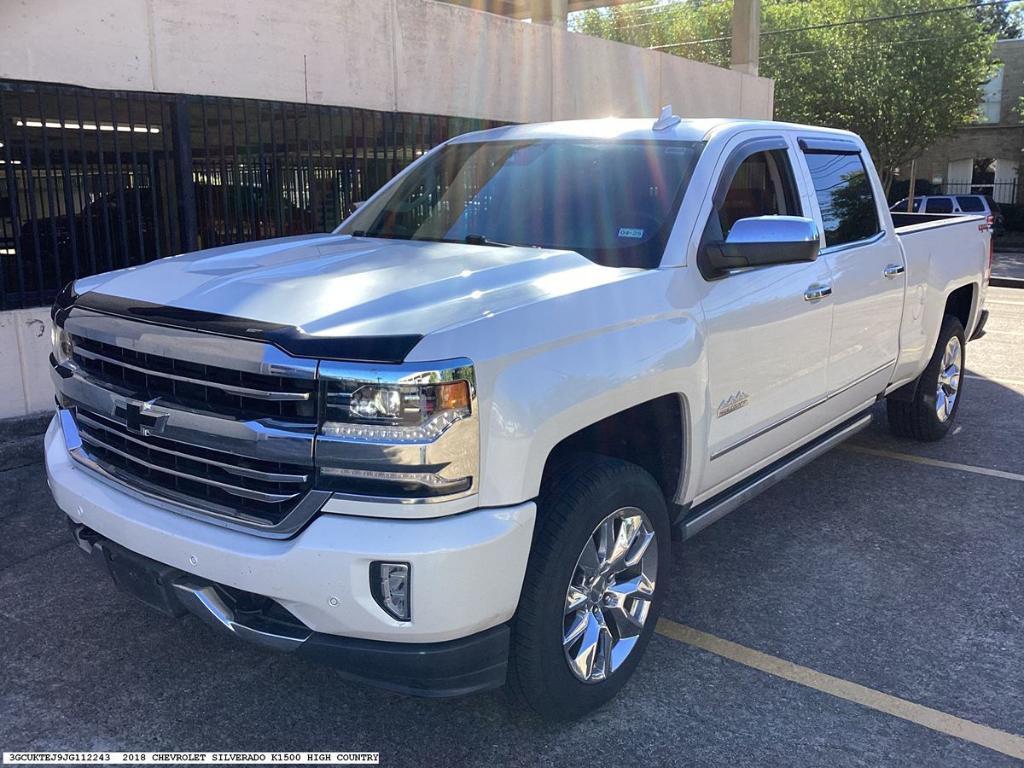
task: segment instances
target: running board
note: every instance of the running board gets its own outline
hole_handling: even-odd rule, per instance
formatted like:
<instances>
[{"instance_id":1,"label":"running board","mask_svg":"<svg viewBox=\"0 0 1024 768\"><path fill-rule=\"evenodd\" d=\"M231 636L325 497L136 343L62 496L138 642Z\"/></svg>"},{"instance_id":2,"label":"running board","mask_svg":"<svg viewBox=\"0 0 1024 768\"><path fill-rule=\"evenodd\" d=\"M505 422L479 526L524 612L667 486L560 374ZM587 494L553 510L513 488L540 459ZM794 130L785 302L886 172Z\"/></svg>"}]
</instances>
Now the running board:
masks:
<instances>
[{"instance_id":1,"label":"running board","mask_svg":"<svg viewBox=\"0 0 1024 768\"><path fill-rule=\"evenodd\" d=\"M683 540L690 538L829 450L868 426L873 418L869 412L853 418L803 447L781 459L730 489L695 507L675 525Z\"/></svg>"}]
</instances>

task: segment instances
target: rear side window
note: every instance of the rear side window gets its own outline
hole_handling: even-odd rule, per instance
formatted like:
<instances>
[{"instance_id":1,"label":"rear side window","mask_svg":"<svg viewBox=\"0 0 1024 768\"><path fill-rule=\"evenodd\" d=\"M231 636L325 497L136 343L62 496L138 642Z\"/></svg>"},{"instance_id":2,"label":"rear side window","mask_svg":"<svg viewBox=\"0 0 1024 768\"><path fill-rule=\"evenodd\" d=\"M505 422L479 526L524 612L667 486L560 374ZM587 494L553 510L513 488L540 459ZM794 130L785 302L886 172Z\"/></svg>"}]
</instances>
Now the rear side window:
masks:
<instances>
[{"instance_id":1,"label":"rear side window","mask_svg":"<svg viewBox=\"0 0 1024 768\"><path fill-rule=\"evenodd\" d=\"M985 212L985 206L981 197L975 196L957 196L957 202L962 212L968 212L972 213L979 212Z\"/></svg>"},{"instance_id":2,"label":"rear side window","mask_svg":"<svg viewBox=\"0 0 1024 768\"><path fill-rule=\"evenodd\" d=\"M809 150L804 153L821 212L826 243L827 247L843 245L872 237L880 231L875 198L865 166L859 154Z\"/></svg>"},{"instance_id":3,"label":"rear side window","mask_svg":"<svg viewBox=\"0 0 1024 768\"><path fill-rule=\"evenodd\" d=\"M939 197L928 199L926 205L926 213L948 214L953 212L953 202L951 198L944 198Z\"/></svg>"}]
</instances>

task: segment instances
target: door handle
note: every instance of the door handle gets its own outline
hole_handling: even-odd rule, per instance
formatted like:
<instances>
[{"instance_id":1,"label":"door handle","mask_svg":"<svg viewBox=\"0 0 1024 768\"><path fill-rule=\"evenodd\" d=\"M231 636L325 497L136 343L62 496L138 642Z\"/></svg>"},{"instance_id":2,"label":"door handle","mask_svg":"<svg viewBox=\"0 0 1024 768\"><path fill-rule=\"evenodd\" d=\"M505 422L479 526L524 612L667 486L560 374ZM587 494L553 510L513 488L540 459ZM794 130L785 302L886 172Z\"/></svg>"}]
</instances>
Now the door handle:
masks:
<instances>
[{"instance_id":1,"label":"door handle","mask_svg":"<svg viewBox=\"0 0 1024 768\"><path fill-rule=\"evenodd\" d=\"M904 273L905 270L903 264L888 264L883 271L884 276L889 279L894 279L899 275Z\"/></svg>"},{"instance_id":2,"label":"door handle","mask_svg":"<svg viewBox=\"0 0 1024 768\"><path fill-rule=\"evenodd\" d=\"M832 289L831 285L814 284L808 287L804 293L804 300L807 301L812 302L820 300L832 294Z\"/></svg>"}]
</instances>

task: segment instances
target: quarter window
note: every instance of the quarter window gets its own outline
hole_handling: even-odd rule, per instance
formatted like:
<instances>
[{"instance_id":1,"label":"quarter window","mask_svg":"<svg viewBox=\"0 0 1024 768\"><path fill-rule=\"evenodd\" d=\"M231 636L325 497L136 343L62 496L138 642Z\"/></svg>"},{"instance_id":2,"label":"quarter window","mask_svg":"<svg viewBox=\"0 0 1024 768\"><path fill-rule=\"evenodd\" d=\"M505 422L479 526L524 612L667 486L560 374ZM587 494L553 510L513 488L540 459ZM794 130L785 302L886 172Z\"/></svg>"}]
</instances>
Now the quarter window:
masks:
<instances>
[{"instance_id":1,"label":"quarter window","mask_svg":"<svg viewBox=\"0 0 1024 768\"><path fill-rule=\"evenodd\" d=\"M826 247L843 245L872 237L880 231L875 196L863 160L859 154L812 150L805 153L806 159L822 216Z\"/></svg>"}]
</instances>

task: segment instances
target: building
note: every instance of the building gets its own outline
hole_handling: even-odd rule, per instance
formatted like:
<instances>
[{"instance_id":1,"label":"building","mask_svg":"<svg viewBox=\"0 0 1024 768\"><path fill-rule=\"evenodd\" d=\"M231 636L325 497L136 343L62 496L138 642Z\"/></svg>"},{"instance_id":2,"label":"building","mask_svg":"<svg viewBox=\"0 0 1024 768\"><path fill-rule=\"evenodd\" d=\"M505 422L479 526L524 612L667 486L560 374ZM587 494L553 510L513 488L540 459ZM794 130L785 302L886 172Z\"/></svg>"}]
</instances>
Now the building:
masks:
<instances>
[{"instance_id":1,"label":"building","mask_svg":"<svg viewBox=\"0 0 1024 768\"><path fill-rule=\"evenodd\" d=\"M568 32L563 21L569 11L613 3L587 0L204 0L5 0L0 6L5 41L0 50L0 418L50 409L48 306L62 286L75 277L138 264L175 253L239 241L326 230L415 157L454 134L499 124L604 116L657 116L660 105L671 103L680 115L772 117L773 86L741 65L731 70ZM758 0L737 0L738 7L753 15ZM757 37L757 25L746 24L744 35Z\"/></svg>"},{"instance_id":2,"label":"building","mask_svg":"<svg viewBox=\"0 0 1024 768\"><path fill-rule=\"evenodd\" d=\"M989 194L999 203L1014 204L1022 201L1018 175L1024 149L1024 126L1021 119L1020 106L1024 91L1024 40L1000 40L995 45L992 56L1000 65L996 75L985 87L985 95L979 107L979 121L956 134L931 146L916 162L916 178L929 180L947 194L974 192Z\"/></svg>"}]
</instances>

